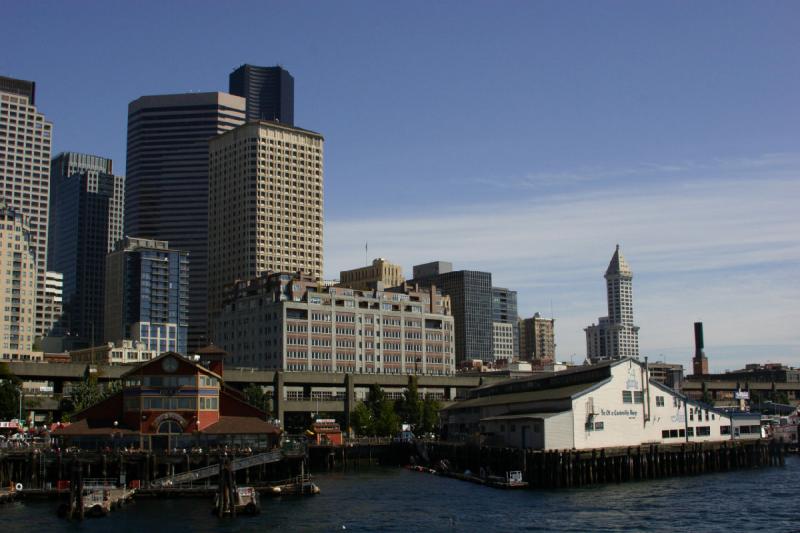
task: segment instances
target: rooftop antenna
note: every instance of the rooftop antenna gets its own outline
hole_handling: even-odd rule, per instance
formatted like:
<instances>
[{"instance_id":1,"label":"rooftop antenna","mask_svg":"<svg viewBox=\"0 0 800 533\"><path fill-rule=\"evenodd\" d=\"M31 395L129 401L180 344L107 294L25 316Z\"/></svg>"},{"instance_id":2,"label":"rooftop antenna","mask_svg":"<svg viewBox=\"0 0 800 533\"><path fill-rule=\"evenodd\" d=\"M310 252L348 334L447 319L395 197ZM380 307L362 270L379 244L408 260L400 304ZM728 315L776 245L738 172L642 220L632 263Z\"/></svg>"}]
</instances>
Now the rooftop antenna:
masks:
<instances>
[{"instance_id":1,"label":"rooftop antenna","mask_svg":"<svg viewBox=\"0 0 800 533\"><path fill-rule=\"evenodd\" d=\"M553 306L553 302L551 297L550 301L551 317L551 319L554 319Z\"/></svg>"},{"instance_id":2,"label":"rooftop antenna","mask_svg":"<svg viewBox=\"0 0 800 533\"><path fill-rule=\"evenodd\" d=\"M365 244L365 266L368 266L368 241L366 241Z\"/></svg>"}]
</instances>

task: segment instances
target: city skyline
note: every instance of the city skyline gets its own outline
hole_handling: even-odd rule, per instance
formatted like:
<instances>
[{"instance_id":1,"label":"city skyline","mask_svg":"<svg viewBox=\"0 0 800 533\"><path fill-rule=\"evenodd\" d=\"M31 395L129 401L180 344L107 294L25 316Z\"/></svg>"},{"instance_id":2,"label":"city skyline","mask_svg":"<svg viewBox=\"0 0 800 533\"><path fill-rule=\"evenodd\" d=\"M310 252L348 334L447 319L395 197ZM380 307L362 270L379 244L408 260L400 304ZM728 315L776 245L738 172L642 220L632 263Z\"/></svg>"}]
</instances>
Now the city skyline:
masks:
<instances>
[{"instance_id":1,"label":"city skyline","mask_svg":"<svg viewBox=\"0 0 800 533\"><path fill-rule=\"evenodd\" d=\"M37 109L55 124L53 150L96 153L124 165L126 103L146 94L226 90L228 72L246 61L261 65L283 64L296 78L297 123L323 133L329 145L326 164L325 278L360 265L365 240L373 252L405 267L438 259L451 261L460 269L492 271L494 283L518 291L520 315L555 314L559 360L583 355L583 326L596 318L605 301L601 276L610 249L618 241L636 268L636 305L642 355L690 365L693 321L704 321L711 369L737 368L747 361L779 361L797 366L800 355L800 339L791 326L798 318L799 223L791 201L798 196L797 105L791 106L800 83L797 73L784 70L786 58L797 57L798 44L789 38L795 6L785 4L762 10L746 4L710 4L693 18L670 6L631 6L624 16L605 14L600 6L571 11L566 7L520 6L485 23L497 39L471 44L465 37L478 23L473 5L457 12L452 41L464 49L437 41L428 55L403 56L400 35L411 26L415 9L372 11L361 14L376 25L348 42L335 41L329 50L320 47L332 30L320 26L309 44L295 51L281 44L282 30L256 49L246 35L234 35L230 47L219 53L192 40L180 45L169 27L155 27L153 43L135 42L142 47L96 49L97 35L88 41L60 38L62 53L94 51L123 87L115 91L73 63L61 65L41 43L0 60L0 74L37 82ZM85 12L40 4L58 15L43 23L56 37ZM172 45L178 55L188 47L196 48L181 69L147 51ZM34 7L8 6L18 25L5 38L19 43ZM434 28L444 20L444 6L431 6L430 21L418 29L422 46L432 43ZM409 207L386 217L372 200L382 194ZM488 72L477 81L465 70L468 58ZM599 46L597 66L586 61L587 43ZM124 6L118 18L134 21L143 16ZM581 44L567 43L576 30L590 34ZM425 83L424 91L405 78L405 68ZM474 105L479 94L490 95L486 109ZM317 19L334 26L344 12ZM77 116L100 116L89 129ZM709 26L723 14L731 24ZM380 57L386 60L363 69L364 63ZM292 7L274 7L294 16Z\"/></svg>"}]
</instances>

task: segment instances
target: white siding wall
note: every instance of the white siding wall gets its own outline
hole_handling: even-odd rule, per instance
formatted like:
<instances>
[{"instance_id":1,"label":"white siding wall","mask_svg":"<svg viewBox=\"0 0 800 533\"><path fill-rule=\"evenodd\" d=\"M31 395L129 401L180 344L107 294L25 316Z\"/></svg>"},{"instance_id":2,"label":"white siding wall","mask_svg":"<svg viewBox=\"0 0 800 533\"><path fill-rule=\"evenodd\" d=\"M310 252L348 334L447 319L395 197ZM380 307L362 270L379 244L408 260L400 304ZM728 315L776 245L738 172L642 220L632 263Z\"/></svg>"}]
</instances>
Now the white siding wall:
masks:
<instances>
[{"instance_id":1,"label":"white siding wall","mask_svg":"<svg viewBox=\"0 0 800 533\"><path fill-rule=\"evenodd\" d=\"M679 443L687 441L685 430L686 426L693 429L694 435L689 437L689 442L699 442L729 440L731 435L722 435L720 426L730 425L730 418L700 408L693 403L688 404L693 420L688 420L685 401L654 385L641 386L648 381L641 367L630 361L611 367L612 378L609 382L573 400L574 419L572 428L575 436L575 448L580 449L636 445L644 443ZM708 428L709 436L698 436L698 428ZM632 404L625 401L623 392L630 393ZM671 432L669 437L663 438L664 429ZM659 405L658 396L663 398L663 406ZM588 417L590 407L595 414ZM590 421L593 430L586 429ZM640 396L641 402L636 401Z\"/></svg>"}]
</instances>

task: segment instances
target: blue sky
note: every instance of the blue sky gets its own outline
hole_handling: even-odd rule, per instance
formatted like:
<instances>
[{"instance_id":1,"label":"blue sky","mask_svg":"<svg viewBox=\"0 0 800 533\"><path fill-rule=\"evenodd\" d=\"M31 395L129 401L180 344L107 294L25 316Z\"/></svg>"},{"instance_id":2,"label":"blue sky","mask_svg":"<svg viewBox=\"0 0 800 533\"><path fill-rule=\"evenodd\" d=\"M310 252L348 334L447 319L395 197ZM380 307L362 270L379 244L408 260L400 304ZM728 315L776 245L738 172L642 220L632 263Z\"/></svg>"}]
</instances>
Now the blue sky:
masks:
<instances>
[{"instance_id":1,"label":"blue sky","mask_svg":"<svg viewBox=\"0 0 800 533\"><path fill-rule=\"evenodd\" d=\"M711 367L719 370L766 359L800 365L800 217L796 214L800 192L800 32L796 31L800 5L795 2L235 2L5 2L0 37L0 74L36 80L38 107L55 123L55 150L76 150L112 157L118 173L124 173L127 102L141 95L227 89L227 74L240 63L283 64L296 78L296 123L326 136L326 274L362 264L366 239L371 252L402 263L409 274L412 264L436 259L451 260L459 267L491 270L496 284L518 289L521 314L555 312L560 357L580 359L585 349L582 328L605 313L603 273L617 241L634 268L636 316L644 355L689 364L693 320L704 320Z\"/></svg>"}]
</instances>

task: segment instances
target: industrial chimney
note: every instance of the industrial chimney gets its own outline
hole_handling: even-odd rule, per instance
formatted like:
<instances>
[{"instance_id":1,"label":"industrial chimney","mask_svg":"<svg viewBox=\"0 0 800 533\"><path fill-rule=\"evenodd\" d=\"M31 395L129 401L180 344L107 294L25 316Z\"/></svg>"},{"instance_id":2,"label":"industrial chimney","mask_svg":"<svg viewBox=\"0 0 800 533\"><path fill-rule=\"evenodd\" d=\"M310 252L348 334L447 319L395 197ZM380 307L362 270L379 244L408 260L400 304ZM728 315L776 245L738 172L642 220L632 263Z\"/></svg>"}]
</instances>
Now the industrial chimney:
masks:
<instances>
[{"instance_id":1,"label":"industrial chimney","mask_svg":"<svg viewBox=\"0 0 800 533\"><path fill-rule=\"evenodd\" d=\"M703 325L702 322L695 322L694 325L695 349L695 354L693 360L693 375L704 375L708 374L708 361L704 353Z\"/></svg>"}]
</instances>

